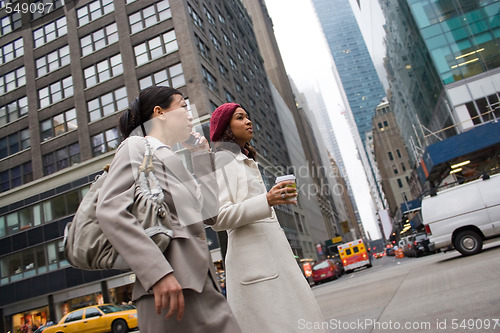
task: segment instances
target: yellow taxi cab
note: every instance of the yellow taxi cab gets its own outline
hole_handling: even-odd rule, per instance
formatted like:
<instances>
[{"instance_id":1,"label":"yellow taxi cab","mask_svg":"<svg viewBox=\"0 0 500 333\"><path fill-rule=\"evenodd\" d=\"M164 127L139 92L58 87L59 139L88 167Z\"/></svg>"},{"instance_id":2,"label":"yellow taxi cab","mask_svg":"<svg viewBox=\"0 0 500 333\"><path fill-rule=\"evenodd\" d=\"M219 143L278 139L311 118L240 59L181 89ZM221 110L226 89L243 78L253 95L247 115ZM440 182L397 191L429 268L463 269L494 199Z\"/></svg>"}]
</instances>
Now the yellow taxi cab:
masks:
<instances>
[{"instance_id":1,"label":"yellow taxi cab","mask_svg":"<svg viewBox=\"0 0 500 333\"><path fill-rule=\"evenodd\" d=\"M75 310L67 314L61 319L57 325L47 327L43 333L71 333L75 332L82 333L86 332L93 333L107 332L118 333L125 333L138 326L137 321L137 309L125 309L115 305L109 304L91 306Z\"/></svg>"}]
</instances>

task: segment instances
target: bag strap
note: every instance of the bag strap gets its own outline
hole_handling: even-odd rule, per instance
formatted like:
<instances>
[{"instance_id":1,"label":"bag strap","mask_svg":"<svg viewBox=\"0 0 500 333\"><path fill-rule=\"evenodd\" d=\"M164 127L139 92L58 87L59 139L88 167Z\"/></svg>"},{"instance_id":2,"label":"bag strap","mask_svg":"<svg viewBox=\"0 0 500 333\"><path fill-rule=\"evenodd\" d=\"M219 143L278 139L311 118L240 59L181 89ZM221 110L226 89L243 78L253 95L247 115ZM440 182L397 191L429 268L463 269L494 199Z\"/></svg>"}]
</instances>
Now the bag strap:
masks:
<instances>
[{"instance_id":1,"label":"bag strap","mask_svg":"<svg viewBox=\"0 0 500 333\"><path fill-rule=\"evenodd\" d=\"M154 153L147 139L143 137L143 140L145 144L145 151L142 164L139 167L139 176L137 180L136 179L136 184L140 189L149 199L154 201L160 204L163 202L164 198L163 190L160 185L158 180L154 174L153 157Z\"/></svg>"}]
</instances>

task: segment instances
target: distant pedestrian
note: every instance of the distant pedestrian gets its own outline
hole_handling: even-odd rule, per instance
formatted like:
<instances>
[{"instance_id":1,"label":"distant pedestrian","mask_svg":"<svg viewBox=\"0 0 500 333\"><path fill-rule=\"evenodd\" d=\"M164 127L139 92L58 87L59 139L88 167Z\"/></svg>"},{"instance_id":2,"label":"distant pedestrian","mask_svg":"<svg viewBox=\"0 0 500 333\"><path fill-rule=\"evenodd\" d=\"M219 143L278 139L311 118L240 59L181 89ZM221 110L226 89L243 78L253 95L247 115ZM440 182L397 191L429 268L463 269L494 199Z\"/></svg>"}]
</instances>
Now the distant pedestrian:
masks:
<instances>
[{"instance_id":1,"label":"distant pedestrian","mask_svg":"<svg viewBox=\"0 0 500 333\"><path fill-rule=\"evenodd\" d=\"M256 151L250 144L254 129L246 111L239 104L227 103L218 107L211 116L210 125L210 134L215 146L216 153L215 157L219 190L219 213L217 221L212 227L216 231L226 230L228 234L228 245L226 257L226 284L228 301L244 333L304 332L299 323L306 322L319 325L323 322L323 317L314 296L295 259L289 243L277 219L273 206L298 202L296 188L288 187L292 182L283 182L276 185L267 192L256 161Z\"/></svg>"}]
</instances>

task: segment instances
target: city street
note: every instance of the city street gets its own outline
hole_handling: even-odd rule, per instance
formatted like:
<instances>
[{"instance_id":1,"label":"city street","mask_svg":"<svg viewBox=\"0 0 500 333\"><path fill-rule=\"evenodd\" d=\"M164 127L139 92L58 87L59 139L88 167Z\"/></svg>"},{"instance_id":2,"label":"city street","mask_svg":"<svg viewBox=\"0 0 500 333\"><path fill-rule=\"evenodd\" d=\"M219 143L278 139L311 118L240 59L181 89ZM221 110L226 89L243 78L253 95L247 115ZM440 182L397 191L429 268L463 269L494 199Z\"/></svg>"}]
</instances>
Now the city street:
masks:
<instances>
[{"instance_id":1,"label":"city street","mask_svg":"<svg viewBox=\"0 0 500 333\"><path fill-rule=\"evenodd\" d=\"M373 260L373 267L345 275L335 281L312 287L325 317L324 327L328 327L330 332L500 332L500 241L496 240L485 244L483 252L475 256L463 257L456 251L441 253L420 258L405 258L385 257ZM314 332L314 323L298 323L305 332Z\"/></svg>"}]
</instances>

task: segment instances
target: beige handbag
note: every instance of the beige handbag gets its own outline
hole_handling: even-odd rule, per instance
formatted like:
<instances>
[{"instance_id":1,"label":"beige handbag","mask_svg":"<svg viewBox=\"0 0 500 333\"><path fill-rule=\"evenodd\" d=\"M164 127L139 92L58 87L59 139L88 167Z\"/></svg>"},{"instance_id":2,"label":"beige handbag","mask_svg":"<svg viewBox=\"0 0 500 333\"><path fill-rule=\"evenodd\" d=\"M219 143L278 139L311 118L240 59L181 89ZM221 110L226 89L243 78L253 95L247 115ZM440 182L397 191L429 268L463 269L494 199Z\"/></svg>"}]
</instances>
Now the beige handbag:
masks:
<instances>
[{"instance_id":1,"label":"beige handbag","mask_svg":"<svg viewBox=\"0 0 500 333\"><path fill-rule=\"evenodd\" d=\"M108 165L103 172L93 183L80 204L72 221L66 225L64 233L64 249L67 260L73 267L86 270L100 270L109 269L130 270L129 266L123 258L112 246L103 234L96 216L96 209L99 192L107 176ZM171 216L168 207L164 202L163 190L159 185L158 181L153 172L153 152L146 138L144 138L146 148L142 164L139 168L139 175L135 182L135 195L134 202L130 210L144 228L146 233L158 246L162 252L166 250L173 236Z\"/></svg>"}]
</instances>

